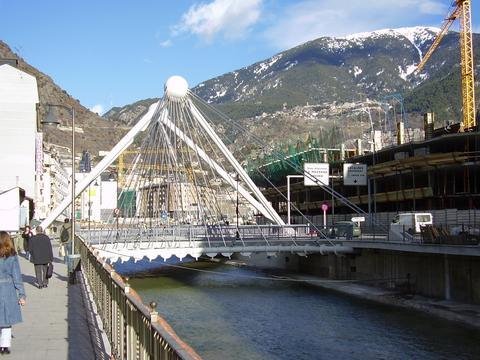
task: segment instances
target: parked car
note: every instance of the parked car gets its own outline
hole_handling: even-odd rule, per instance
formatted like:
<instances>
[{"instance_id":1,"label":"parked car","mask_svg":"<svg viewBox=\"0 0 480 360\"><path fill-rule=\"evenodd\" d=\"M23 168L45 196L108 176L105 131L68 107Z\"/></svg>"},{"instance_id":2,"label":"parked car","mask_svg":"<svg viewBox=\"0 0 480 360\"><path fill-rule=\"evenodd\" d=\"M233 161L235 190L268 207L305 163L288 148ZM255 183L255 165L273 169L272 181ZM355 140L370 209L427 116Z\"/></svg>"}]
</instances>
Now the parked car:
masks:
<instances>
[{"instance_id":1,"label":"parked car","mask_svg":"<svg viewBox=\"0 0 480 360\"><path fill-rule=\"evenodd\" d=\"M334 225L331 230L330 236L335 237L345 237L349 239L353 237L360 237L361 235L361 229L356 222L348 221L339 221L334 224Z\"/></svg>"}]
</instances>

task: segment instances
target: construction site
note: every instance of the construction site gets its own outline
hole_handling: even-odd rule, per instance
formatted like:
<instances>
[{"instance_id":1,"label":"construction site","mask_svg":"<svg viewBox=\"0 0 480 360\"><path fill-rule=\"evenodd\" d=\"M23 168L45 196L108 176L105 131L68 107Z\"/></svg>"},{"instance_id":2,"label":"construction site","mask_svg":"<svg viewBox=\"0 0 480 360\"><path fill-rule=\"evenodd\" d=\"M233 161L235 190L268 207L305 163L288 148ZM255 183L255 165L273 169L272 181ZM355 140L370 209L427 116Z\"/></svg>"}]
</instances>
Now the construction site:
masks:
<instances>
[{"instance_id":1,"label":"construction site","mask_svg":"<svg viewBox=\"0 0 480 360\"><path fill-rule=\"evenodd\" d=\"M263 192L274 208L292 224L305 223L305 214L308 219L327 228L335 228L337 222L357 221L362 234L388 228L400 213L427 213L432 215L433 223L421 227L414 238L403 236L402 245L394 244L389 236L373 241L361 235L353 238L358 253L343 257L315 255L300 259L300 267L304 272L336 279L390 279L379 286L399 286L401 282L395 280L408 278L416 288L410 292L438 299L463 301L469 303L480 303L479 281L480 275L480 136L474 91L474 71L471 36L470 1L454 1L452 12L447 17L436 39L418 67L419 72L455 20L460 20L460 31L462 104L463 118L456 122L434 129L434 112L424 114L423 140L405 141L404 126L401 120L397 123L396 144L378 149L374 145L364 152L360 140L355 148L326 149L315 145L259 165L268 180L262 180ZM362 218L342 201L319 186L308 186L292 164L302 167L307 163L328 162L330 167L329 186L369 215ZM346 163L366 165L366 182L358 186L344 181L344 167ZM412 229L403 228L404 234ZM252 166L251 175L256 173Z\"/></svg>"},{"instance_id":2,"label":"construction site","mask_svg":"<svg viewBox=\"0 0 480 360\"><path fill-rule=\"evenodd\" d=\"M321 204L328 204L330 214L347 214L352 211L342 203L318 187L305 187L302 179L293 179L287 190L287 176L296 174L292 164L302 167L304 163L325 162L330 163L330 185L337 191L342 194L350 201L370 213L395 213L409 211L431 211L451 209L466 211L480 209L480 137L476 112L477 105L474 92L474 70L470 7L470 1L455 1L452 12L448 15L438 35L418 66L416 71L420 72L454 21L458 19L460 23L460 43L462 103L463 118L455 122L435 129L435 112L425 112L422 133L424 139L413 139L406 134L403 116L398 119L396 125L396 133L387 133L372 130L370 145L365 152L359 139L355 148L348 149L344 146L340 146L336 149L326 149L315 143L308 145L304 150L290 153L274 160L269 159L262 164L255 164L269 180L262 182L265 194L280 213L287 214L286 194L289 190L291 205L302 212L312 216L321 214ZM344 163L365 164L367 168L367 184L360 186L345 185L342 175L342 167ZM274 184L282 190L281 194L269 188L268 183ZM392 136L396 138L393 144L389 142ZM251 169L251 176L255 177L255 170ZM387 146L377 145L380 143L389 143ZM377 132L381 138L376 140Z\"/></svg>"}]
</instances>

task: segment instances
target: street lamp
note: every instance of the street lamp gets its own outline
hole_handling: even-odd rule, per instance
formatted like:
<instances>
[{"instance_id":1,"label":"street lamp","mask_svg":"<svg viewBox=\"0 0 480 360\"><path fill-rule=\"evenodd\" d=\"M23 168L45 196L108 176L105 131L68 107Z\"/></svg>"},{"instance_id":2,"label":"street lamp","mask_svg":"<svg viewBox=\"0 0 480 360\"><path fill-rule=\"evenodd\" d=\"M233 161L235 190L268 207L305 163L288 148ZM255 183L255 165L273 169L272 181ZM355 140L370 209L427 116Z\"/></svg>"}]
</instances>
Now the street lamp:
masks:
<instances>
[{"instance_id":1,"label":"street lamp","mask_svg":"<svg viewBox=\"0 0 480 360\"><path fill-rule=\"evenodd\" d=\"M365 107L358 110L367 114L369 118L370 126L370 135L371 141L369 141L370 145L370 149L372 154L372 166L375 166L376 162L375 161L376 146L375 141L375 131L370 109L369 107ZM368 206L369 222L371 226L374 222L372 216L371 204L370 193L370 179L368 179ZM373 177L373 200L375 219L376 217L376 184L375 177Z\"/></svg>"},{"instance_id":2,"label":"street lamp","mask_svg":"<svg viewBox=\"0 0 480 360\"><path fill-rule=\"evenodd\" d=\"M71 107L59 104L47 104L48 108L48 112L46 117L41 123L44 125L52 125L57 126L61 123L58 118L55 114L53 109L56 107L66 109L72 116L72 147L71 151L72 159L71 158L72 164L71 163L72 171L72 177L71 200L71 245L72 243L71 255L73 256L75 252L75 111L73 107ZM68 271L73 273L74 267ZM70 265L70 262L67 264Z\"/></svg>"},{"instance_id":3,"label":"street lamp","mask_svg":"<svg viewBox=\"0 0 480 360\"><path fill-rule=\"evenodd\" d=\"M114 172L111 172L108 178L109 182L113 182L115 181L116 188L115 197L115 204L114 213L116 224L116 240L118 241L120 236L119 235L119 220L120 210L118 206L118 178L117 180L118 175L117 173L117 177ZM153 203L152 206L153 208Z\"/></svg>"},{"instance_id":4,"label":"street lamp","mask_svg":"<svg viewBox=\"0 0 480 360\"><path fill-rule=\"evenodd\" d=\"M304 178L304 176L302 175L287 175L287 224L290 225L291 223L291 202L290 179L293 178Z\"/></svg>"},{"instance_id":5,"label":"street lamp","mask_svg":"<svg viewBox=\"0 0 480 360\"><path fill-rule=\"evenodd\" d=\"M240 237L239 230L239 175L237 172L236 179L236 229L236 239L237 241Z\"/></svg>"}]
</instances>

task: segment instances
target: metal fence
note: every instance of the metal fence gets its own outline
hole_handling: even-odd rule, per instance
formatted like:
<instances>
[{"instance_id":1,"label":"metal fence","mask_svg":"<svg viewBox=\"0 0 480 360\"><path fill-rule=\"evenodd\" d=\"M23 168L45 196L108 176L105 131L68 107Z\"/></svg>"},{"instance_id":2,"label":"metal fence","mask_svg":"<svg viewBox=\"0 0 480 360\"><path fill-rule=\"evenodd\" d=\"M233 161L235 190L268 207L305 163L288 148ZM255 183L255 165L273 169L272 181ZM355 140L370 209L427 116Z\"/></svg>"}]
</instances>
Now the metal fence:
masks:
<instances>
[{"instance_id":1,"label":"metal fence","mask_svg":"<svg viewBox=\"0 0 480 360\"><path fill-rule=\"evenodd\" d=\"M201 359L195 351L178 337L170 326L156 313L156 304L152 302L149 306L145 306L138 294L128 285L128 278L124 279L110 266L96 256L93 249L83 241L76 241L81 257L82 269L88 282L107 336L111 346L113 359L120 360L166 359L170 360L183 359Z\"/></svg>"},{"instance_id":2,"label":"metal fence","mask_svg":"<svg viewBox=\"0 0 480 360\"><path fill-rule=\"evenodd\" d=\"M463 224L475 227L480 229L480 209L469 209L465 210L451 209L444 209L440 210L424 210L410 211L413 212L428 212L432 214L433 224L436 225L449 225ZM388 229L391 222L398 212L379 212L372 215L376 226L381 228ZM308 221L315 224L323 224L323 215L308 216L304 217L297 215L292 215L291 218L292 223L301 224L306 223ZM328 227L339 221L350 221L352 217L357 217L360 215L355 213L351 214L337 214L333 215L328 213L326 218ZM361 224L362 228L368 226L368 217L365 215L367 221ZM401 211L405 213L409 211Z\"/></svg>"}]
</instances>

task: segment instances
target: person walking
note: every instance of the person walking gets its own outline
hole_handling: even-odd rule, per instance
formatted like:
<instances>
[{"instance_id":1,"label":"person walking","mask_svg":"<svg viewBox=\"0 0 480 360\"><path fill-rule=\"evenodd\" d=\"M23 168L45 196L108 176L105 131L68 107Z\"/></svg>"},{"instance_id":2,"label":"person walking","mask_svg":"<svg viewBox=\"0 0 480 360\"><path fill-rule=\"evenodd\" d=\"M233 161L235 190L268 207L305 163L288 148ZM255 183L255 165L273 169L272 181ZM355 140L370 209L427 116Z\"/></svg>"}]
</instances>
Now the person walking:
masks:
<instances>
[{"instance_id":1,"label":"person walking","mask_svg":"<svg viewBox=\"0 0 480 360\"><path fill-rule=\"evenodd\" d=\"M40 226L36 226L36 235L32 236L29 242L30 260L34 265L37 280L38 288L44 288L48 286L48 280L46 276L48 264L53 261L53 254L51 240L47 235L43 233L43 228Z\"/></svg>"},{"instance_id":2,"label":"person walking","mask_svg":"<svg viewBox=\"0 0 480 360\"><path fill-rule=\"evenodd\" d=\"M23 241L22 234L24 233L18 232L14 233L11 233L11 237L14 247L14 249L17 254L21 254L23 251L24 250L23 245Z\"/></svg>"},{"instance_id":3,"label":"person walking","mask_svg":"<svg viewBox=\"0 0 480 360\"><path fill-rule=\"evenodd\" d=\"M10 350L12 337L11 330L12 325L22 322L22 319L20 306L24 306L26 302L26 296L22 279L18 258L15 251L13 242L8 232L0 231L0 328L1 332L0 337L0 354L9 354Z\"/></svg>"},{"instance_id":4,"label":"person walking","mask_svg":"<svg viewBox=\"0 0 480 360\"><path fill-rule=\"evenodd\" d=\"M23 242L23 247L25 252L25 256L28 260L30 258L29 247L29 243L30 239L33 235L30 226L27 225L24 230L22 234Z\"/></svg>"},{"instance_id":5,"label":"person walking","mask_svg":"<svg viewBox=\"0 0 480 360\"><path fill-rule=\"evenodd\" d=\"M67 255L71 254L71 231L72 229L70 221L68 218L66 218L60 230L60 239L59 256L63 256L64 257L64 261L67 262Z\"/></svg>"}]
</instances>

